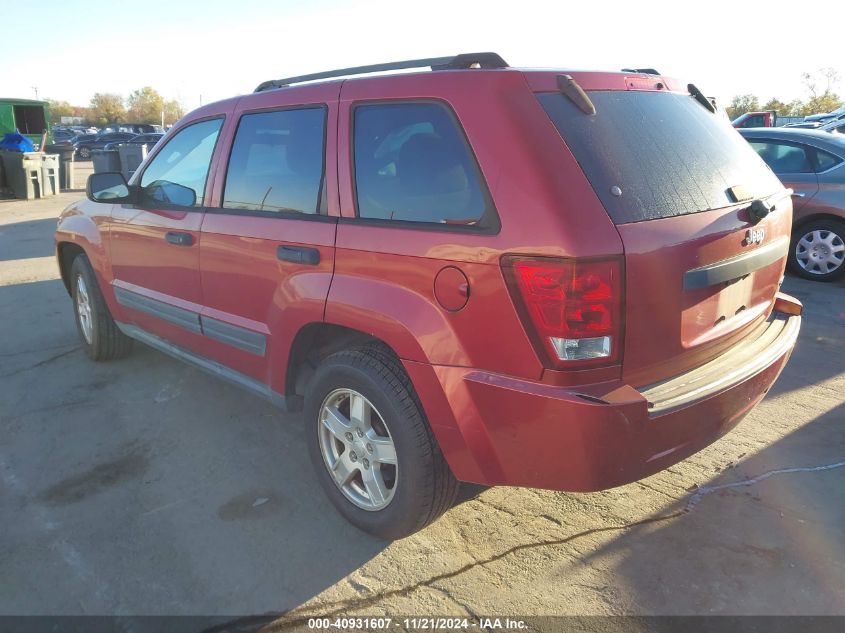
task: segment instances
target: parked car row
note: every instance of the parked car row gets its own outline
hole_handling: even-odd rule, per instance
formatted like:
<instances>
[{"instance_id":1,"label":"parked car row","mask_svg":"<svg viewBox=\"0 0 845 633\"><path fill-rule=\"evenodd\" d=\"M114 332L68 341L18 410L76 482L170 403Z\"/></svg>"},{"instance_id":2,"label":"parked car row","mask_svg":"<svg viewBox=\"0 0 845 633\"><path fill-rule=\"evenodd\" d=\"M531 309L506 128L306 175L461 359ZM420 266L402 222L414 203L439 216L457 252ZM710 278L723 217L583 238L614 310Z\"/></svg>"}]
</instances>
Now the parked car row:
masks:
<instances>
[{"instance_id":1,"label":"parked car row","mask_svg":"<svg viewBox=\"0 0 845 633\"><path fill-rule=\"evenodd\" d=\"M134 136L124 141L116 141L108 142L102 149L115 149L122 144L139 144L146 145L148 150L152 149L155 145L164 135L163 133L147 133Z\"/></svg>"},{"instance_id":2,"label":"parked car row","mask_svg":"<svg viewBox=\"0 0 845 633\"><path fill-rule=\"evenodd\" d=\"M784 127L791 127L807 129L817 129L823 131L837 133L845 133L845 115L825 122L821 121L807 121L799 123L786 124Z\"/></svg>"},{"instance_id":3,"label":"parked car row","mask_svg":"<svg viewBox=\"0 0 845 633\"><path fill-rule=\"evenodd\" d=\"M99 134L84 134L73 138L71 143L75 149L75 155L82 159L90 159L93 151L99 149L116 149L121 143L146 144L149 151L165 135L161 133L153 133L137 134L126 132L108 132Z\"/></svg>"},{"instance_id":4,"label":"parked car row","mask_svg":"<svg viewBox=\"0 0 845 633\"><path fill-rule=\"evenodd\" d=\"M80 158L85 159L90 159L93 150L100 149L104 149L107 144L112 144L128 141L138 135L132 133L118 132L116 133L107 133L95 135L83 135L87 138L79 139L75 139L72 143L75 149L75 155Z\"/></svg>"},{"instance_id":5,"label":"parked car row","mask_svg":"<svg viewBox=\"0 0 845 633\"><path fill-rule=\"evenodd\" d=\"M92 150L101 149L113 149L123 142L146 144L150 150L164 135L164 130L160 125L120 123L107 125L100 129L96 128L80 126L54 126L53 133L55 143L73 145L76 157L83 159L90 159Z\"/></svg>"},{"instance_id":6,"label":"parked car row","mask_svg":"<svg viewBox=\"0 0 845 633\"><path fill-rule=\"evenodd\" d=\"M63 143L68 141L81 133L77 131L64 128L60 128L54 127L53 130L54 143Z\"/></svg>"},{"instance_id":7,"label":"parked car row","mask_svg":"<svg viewBox=\"0 0 845 633\"><path fill-rule=\"evenodd\" d=\"M845 122L845 106L832 112L801 117L793 117L779 116L775 110L746 112L732 121L732 125L736 128L783 127L816 128L835 121Z\"/></svg>"}]
</instances>

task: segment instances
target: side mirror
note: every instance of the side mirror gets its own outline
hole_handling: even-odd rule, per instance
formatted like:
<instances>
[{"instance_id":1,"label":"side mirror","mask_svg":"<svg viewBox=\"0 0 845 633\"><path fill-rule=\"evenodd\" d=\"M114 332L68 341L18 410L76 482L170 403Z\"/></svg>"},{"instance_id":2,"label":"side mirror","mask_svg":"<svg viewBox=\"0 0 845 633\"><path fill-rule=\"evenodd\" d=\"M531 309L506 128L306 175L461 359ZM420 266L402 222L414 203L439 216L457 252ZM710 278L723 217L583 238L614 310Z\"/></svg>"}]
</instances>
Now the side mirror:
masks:
<instances>
[{"instance_id":1,"label":"side mirror","mask_svg":"<svg viewBox=\"0 0 845 633\"><path fill-rule=\"evenodd\" d=\"M196 203L196 194L195 190L189 187L168 181L162 180L158 180L144 187L143 194L144 201L152 201L156 203L181 207L193 207Z\"/></svg>"},{"instance_id":2,"label":"side mirror","mask_svg":"<svg viewBox=\"0 0 845 633\"><path fill-rule=\"evenodd\" d=\"M122 203L131 203L135 201L129 186L121 173L114 172L92 173L87 180L86 192L88 199L97 202L111 203L115 204Z\"/></svg>"}]
</instances>

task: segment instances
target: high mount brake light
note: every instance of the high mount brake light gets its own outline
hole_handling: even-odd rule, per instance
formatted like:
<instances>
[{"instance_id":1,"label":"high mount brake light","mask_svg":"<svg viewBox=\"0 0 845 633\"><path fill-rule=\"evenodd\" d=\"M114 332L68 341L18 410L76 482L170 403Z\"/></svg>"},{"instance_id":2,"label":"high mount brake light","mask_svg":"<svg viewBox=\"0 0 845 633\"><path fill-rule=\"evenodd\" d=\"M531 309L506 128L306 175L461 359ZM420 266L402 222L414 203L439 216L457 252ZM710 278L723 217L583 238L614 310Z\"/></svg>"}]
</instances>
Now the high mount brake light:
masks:
<instances>
[{"instance_id":1,"label":"high mount brake light","mask_svg":"<svg viewBox=\"0 0 845 633\"><path fill-rule=\"evenodd\" d=\"M619 361L622 336L622 268L620 259L586 260L564 260L524 257L505 257L503 266L515 299L530 322L534 334L554 368L563 369L609 364Z\"/></svg>"}]
</instances>

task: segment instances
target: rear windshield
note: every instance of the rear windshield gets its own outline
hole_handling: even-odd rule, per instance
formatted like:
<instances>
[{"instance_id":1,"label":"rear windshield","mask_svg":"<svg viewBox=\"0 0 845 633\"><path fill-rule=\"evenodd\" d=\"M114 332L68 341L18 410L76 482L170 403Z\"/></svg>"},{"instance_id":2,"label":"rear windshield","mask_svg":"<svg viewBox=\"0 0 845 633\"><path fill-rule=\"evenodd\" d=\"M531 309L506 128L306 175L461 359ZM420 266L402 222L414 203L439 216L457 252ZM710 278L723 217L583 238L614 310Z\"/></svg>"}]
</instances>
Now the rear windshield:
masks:
<instances>
[{"instance_id":1,"label":"rear windshield","mask_svg":"<svg viewBox=\"0 0 845 633\"><path fill-rule=\"evenodd\" d=\"M735 202L727 190L740 185L754 197L768 196L782 188L780 182L724 117L712 113L689 95L661 92L631 91L593 91L588 93L596 108L596 115L585 115L574 103L560 93L541 93L538 99L574 155L613 221L620 224L680 215L724 207Z\"/></svg>"}]
</instances>

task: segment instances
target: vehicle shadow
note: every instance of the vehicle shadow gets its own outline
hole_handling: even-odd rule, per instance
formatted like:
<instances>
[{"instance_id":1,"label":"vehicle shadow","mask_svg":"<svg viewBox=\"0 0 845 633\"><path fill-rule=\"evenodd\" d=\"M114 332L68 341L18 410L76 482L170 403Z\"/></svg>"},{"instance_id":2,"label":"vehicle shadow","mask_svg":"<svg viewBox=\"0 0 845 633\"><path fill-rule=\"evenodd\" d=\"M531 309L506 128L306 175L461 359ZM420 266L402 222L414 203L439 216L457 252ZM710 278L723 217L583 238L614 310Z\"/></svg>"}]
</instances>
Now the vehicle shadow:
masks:
<instances>
[{"instance_id":1,"label":"vehicle shadow","mask_svg":"<svg viewBox=\"0 0 845 633\"><path fill-rule=\"evenodd\" d=\"M52 242L43 238L43 234L49 234L55 229L57 218L43 218L45 219L31 220L8 224L0 226L0 237L3 241L3 246L0 250L0 261L7 261L48 256L53 254L53 246Z\"/></svg>"},{"instance_id":2,"label":"vehicle shadow","mask_svg":"<svg viewBox=\"0 0 845 633\"><path fill-rule=\"evenodd\" d=\"M0 376L0 489L0 516L16 516L0 535L0 577L17 579L0 590L0 613L74 615L101 613L238 615L285 612L298 606L361 567L388 545L355 529L334 510L319 487L306 450L302 420L298 414L285 415L266 402L140 344L125 360L96 364L85 357L76 332L71 303L60 280L0 286Z\"/></svg>"},{"instance_id":3,"label":"vehicle shadow","mask_svg":"<svg viewBox=\"0 0 845 633\"><path fill-rule=\"evenodd\" d=\"M752 615L845 614L845 568L841 563L845 554L845 532L841 528L845 519L845 404L841 404L776 443L727 470L658 515L682 514L676 518L636 527L610 543L584 557L583 565L607 564L618 591L629 594L637 614L686 615ZM678 578L690 579L684 584L671 581Z\"/></svg>"},{"instance_id":4,"label":"vehicle shadow","mask_svg":"<svg viewBox=\"0 0 845 633\"><path fill-rule=\"evenodd\" d=\"M782 287L783 291L801 300L803 304L802 324L798 342L784 371L767 396L768 398L819 383L842 372L845 365L842 360L845 355L845 279L832 283L815 282L788 275Z\"/></svg>"},{"instance_id":5,"label":"vehicle shadow","mask_svg":"<svg viewBox=\"0 0 845 633\"><path fill-rule=\"evenodd\" d=\"M845 614L845 570L840 563L845 557L845 532L840 527L845 519L845 467L813 471L819 467L845 463L845 403L834 397L836 405L789 435L713 478L653 518L658 522L636 527L585 557L584 564L607 563L620 591L629 594L638 614L716 615L727 614ZM789 362L765 401L803 389L807 404L816 405L822 398L813 399L812 390L822 389L828 401L826 381L843 374L845 350L845 282L819 283L787 275L782 290L799 298L804 305L801 334ZM678 578L690 578L685 585L672 581ZM658 519L678 513L679 517L663 521Z\"/></svg>"}]
</instances>

